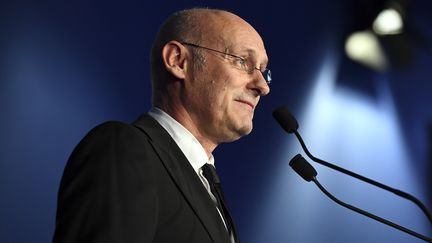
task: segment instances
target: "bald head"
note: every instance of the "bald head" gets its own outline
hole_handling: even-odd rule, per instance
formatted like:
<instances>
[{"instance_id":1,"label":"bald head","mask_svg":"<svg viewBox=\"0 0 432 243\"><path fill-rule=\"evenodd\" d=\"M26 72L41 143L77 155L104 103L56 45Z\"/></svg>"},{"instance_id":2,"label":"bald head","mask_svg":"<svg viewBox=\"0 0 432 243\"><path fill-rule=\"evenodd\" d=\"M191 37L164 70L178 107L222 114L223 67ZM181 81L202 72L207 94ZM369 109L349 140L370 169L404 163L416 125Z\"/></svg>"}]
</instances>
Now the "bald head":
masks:
<instances>
[{"instance_id":1,"label":"bald head","mask_svg":"<svg viewBox=\"0 0 432 243\"><path fill-rule=\"evenodd\" d=\"M254 28L247 22L238 16L232 13L225 11L218 10L207 13L204 11L200 11L199 18L203 26L202 28L205 32L205 38L206 44L210 42L216 42L222 45L225 45L235 41L241 31L244 34L248 34L247 38L254 38L259 39L262 45L261 38Z\"/></svg>"},{"instance_id":2,"label":"bald head","mask_svg":"<svg viewBox=\"0 0 432 243\"><path fill-rule=\"evenodd\" d=\"M234 32L239 32L238 35L242 35L246 38L253 38L258 39L264 49L262 41L259 35L251 25L236 15L227 11L215 9L196 8L179 11L170 16L162 25L155 39L151 52L151 68L153 95L153 102L156 96L162 89L168 80L173 77L166 70L162 60L161 52L165 44L173 40L180 42L188 42L200 45L204 43L208 46L220 47L225 50L234 44L233 35ZM204 59L199 48L191 50L194 61L193 64L195 67L199 68L203 65Z\"/></svg>"}]
</instances>

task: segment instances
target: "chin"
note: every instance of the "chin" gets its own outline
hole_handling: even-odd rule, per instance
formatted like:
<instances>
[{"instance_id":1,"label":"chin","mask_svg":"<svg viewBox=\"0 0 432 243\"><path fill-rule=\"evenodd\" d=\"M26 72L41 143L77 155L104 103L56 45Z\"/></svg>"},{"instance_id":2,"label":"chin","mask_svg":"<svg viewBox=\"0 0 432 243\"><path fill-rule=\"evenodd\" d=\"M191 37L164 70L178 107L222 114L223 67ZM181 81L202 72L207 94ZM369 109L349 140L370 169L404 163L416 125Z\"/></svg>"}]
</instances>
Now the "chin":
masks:
<instances>
[{"instance_id":1,"label":"chin","mask_svg":"<svg viewBox=\"0 0 432 243\"><path fill-rule=\"evenodd\" d=\"M251 133L252 129L252 124L249 124L251 125L244 126L239 129L237 133L238 133L239 137L239 138L247 135Z\"/></svg>"},{"instance_id":2,"label":"chin","mask_svg":"<svg viewBox=\"0 0 432 243\"><path fill-rule=\"evenodd\" d=\"M224 140L223 138L223 142L227 143L228 142L232 142L237 140L244 136L248 135L252 130L252 126L246 126L233 130L231 130L231 131L227 137L226 135Z\"/></svg>"}]
</instances>

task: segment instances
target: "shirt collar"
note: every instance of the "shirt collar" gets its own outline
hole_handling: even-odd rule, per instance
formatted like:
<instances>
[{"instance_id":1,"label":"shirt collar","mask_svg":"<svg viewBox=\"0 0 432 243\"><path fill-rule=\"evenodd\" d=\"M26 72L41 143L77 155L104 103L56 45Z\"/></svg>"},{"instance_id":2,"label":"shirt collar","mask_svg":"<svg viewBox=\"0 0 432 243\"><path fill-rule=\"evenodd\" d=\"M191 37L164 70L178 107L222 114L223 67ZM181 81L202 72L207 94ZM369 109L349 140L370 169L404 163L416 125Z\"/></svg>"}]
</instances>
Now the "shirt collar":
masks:
<instances>
[{"instance_id":1,"label":"shirt collar","mask_svg":"<svg viewBox=\"0 0 432 243\"><path fill-rule=\"evenodd\" d=\"M205 163L209 163L214 165L214 157L211 155L209 159L204 149L197 139L183 126L177 121L169 115L160 109L153 106L148 113L152 117L167 131L174 140L188 160L191 165L194 169L197 174L199 174L199 170Z\"/></svg>"}]
</instances>

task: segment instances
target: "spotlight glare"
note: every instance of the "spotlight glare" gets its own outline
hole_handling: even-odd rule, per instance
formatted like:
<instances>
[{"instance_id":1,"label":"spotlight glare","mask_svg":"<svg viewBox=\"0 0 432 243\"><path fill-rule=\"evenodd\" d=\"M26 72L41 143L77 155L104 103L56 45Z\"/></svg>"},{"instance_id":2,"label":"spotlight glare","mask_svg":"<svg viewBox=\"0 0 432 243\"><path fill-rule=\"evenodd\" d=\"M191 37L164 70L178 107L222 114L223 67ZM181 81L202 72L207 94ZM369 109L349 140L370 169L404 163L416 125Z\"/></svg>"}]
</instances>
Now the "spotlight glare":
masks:
<instances>
[{"instance_id":1,"label":"spotlight glare","mask_svg":"<svg viewBox=\"0 0 432 243\"><path fill-rule=\"evenodd\" d=\"M346 39L345 49L347 56L353 60L363 64L372 68L376 70L383 71L387 68L387 60L378 40L376 36L370 31L359 31L352 34Z\"/></svg>"},{"instance_id":2,"label":"spotlight glare","mask_svg":"<svg viewBox=\"0 0 432 243\"><path fill-rule=\"evenodd\" d=\"M377 34L384 35L389 35L398 34L402 33L403 27L403 22L402 17L398 11L394 9L390 8L391 9L386 9L379 13L379 14L373 23L373 29Z\"/></svg>"}]
</instances>

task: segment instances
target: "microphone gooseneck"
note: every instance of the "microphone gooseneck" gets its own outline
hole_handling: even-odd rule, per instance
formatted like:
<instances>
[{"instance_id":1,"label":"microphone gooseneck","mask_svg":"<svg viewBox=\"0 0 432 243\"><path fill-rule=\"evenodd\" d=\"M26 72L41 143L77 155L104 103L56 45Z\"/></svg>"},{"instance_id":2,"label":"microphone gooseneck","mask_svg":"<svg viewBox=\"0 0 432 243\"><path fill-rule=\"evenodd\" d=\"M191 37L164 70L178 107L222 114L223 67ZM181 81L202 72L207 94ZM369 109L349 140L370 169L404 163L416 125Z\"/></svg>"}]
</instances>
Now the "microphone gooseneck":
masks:
<instances>
[{"instance_id":1,"label":"microphone gooseneck","mask_svg":"<svg viewBox=\"0 0 432 243\"><path fill-rule=\"evenodd\" d=\"M417 205L422 211L426 216L432 224L432 215L424 204L418 199L412 195L403 191L391 187L356 173L315 157L310 152L307 148L301 136L297 130L299 126L297 121L294 116L290 113L286 107L282 106L277 109L273 112L273 116L278 122L283 129L289 133L294 133L300 143L302 148L308 157L315 162L345 174L353 177L382 189L393 193L401 197L411 201Z\"/></svg>"},{"instance_id":2,"label":"microphone gooseneck","mask_svg":"<svg viewBox=\"0 0 432 243\"><path fill-rule=\"evenodd\" d=\"M316 170L314 169L312 165L305 160L300 154L297 154L290 162L289 164L301 177L307 181L313 181L323 193L336 203L344 207L363 215L385 224L397 229L428 242L432 242L432 238L429 238L423 235L404 227L385 219L380 217L361 209L346 203L338 199L325 189L319 182L316 178L317 174Z\"/></svg>"}]
</instances>

